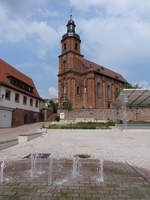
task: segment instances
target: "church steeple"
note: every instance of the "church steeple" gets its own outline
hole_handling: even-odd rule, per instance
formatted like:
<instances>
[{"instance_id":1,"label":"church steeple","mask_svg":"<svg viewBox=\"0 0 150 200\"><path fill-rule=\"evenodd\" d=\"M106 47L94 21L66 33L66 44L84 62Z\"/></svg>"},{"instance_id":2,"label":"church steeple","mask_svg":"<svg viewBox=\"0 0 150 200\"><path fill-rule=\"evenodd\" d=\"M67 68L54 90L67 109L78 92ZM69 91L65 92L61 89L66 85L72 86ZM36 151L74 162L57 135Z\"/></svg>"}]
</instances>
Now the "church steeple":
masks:
<instances>
[{"instance_id":1,"label":"church steeple","mask_svg":"<svg viewBox=\"0 0 150 200\"><path fill-rule=\"evenodd\" d=\"M67 33L65 35L64 34L62 38L63 40L67 38L68 37L75 37L75 38L80 40L80 36L78 34L77 35L75 30L76 26L74 20L72 18L72 9L71 7L70 18L67 24Z\"/></svg>"}]
</instances>

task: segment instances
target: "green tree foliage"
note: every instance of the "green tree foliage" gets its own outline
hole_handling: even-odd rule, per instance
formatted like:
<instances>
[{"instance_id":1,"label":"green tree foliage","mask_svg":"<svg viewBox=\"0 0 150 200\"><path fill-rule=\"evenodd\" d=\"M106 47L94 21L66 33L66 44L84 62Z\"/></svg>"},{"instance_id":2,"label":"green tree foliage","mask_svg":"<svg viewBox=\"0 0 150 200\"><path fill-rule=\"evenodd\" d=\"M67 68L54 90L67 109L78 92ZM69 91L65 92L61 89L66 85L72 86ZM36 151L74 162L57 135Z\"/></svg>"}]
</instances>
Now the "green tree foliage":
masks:
<instances>
[{"instance_id":1,"label":"green tree foliage","mask_svg":"<svg viewBox=\"0 0 150 200\"><path fill-rule=\"evenodd\" d=\"M57 113L58 105L59 104L57 104L52 100L50 100L48 107L52 107L53 111L53 113Z\"/></svg>"},{"instance_id":2,"label":"green tree foliage","mask_svg":"<svg viewBox=\"0 0 150 200\"><path fill-rule=\"evenodd\" d=\"M71 111L72 109L72 105L71 101L67 101L65 102L64 103L64 110Z\"/></svg>"},{"instance_id":3,"label":"green tree foliage","mask_svg":"<svg viewBox=\"0 0 150 200\"><path fill-rule=\"evenodd\" d=\"M117 89L114 93L116 99L119 95L120 93Z\"/></svg>"},{"instance_id":4,"label":"green tree foliage","mask_svg":"<svg viewBox=\"0 0 150 200\"><path fill-rule=\"evenodd\" d=\"M126 83L126 87L124 88L129 89L141 89L141 87L137 84L133 85L130 83Z\"/></svg>"}]
</instances>

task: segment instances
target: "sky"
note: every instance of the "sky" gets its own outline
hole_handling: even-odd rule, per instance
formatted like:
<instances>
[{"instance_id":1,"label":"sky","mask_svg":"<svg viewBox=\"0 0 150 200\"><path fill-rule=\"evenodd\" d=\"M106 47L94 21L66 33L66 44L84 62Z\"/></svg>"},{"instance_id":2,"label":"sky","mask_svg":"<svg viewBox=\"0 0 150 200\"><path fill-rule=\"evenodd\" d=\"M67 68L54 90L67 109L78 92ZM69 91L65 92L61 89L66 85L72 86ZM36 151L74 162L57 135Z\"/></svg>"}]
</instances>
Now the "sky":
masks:
<instances>
[{"instance_id":1,"label":"sky","mask_svg":"<svg viewBox=\"0 0 150 200\"><path fill-rule=\"evenodd\" d=\"M76 0L0 0L0 58L4 60L27 75L31 77L34 81L41 97L46 98L52 98L57 97L58 89L58 81L57 77L58 71L58 57L61 52L61 41L62 35L66 33L66 25L69 18L70 9L72 6L73 12L73 18L76 24L76 32L81 36L81 51L85 58L92 61L109 68L122 74L129 83L136 84L136 83L146 88L150 88L150 0Z\"/></svg>"}]
</instances>

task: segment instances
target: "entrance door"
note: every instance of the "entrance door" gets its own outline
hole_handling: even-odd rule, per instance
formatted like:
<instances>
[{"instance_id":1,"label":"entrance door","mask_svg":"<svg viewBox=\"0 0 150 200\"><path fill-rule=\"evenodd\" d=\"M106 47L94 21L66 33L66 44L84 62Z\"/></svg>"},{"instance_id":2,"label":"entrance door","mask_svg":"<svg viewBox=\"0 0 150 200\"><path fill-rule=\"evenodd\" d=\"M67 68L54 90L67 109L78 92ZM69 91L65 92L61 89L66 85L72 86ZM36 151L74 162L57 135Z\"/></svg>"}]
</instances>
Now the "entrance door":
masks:
<instances>
[{"instance_id":1,"label":"entrance door","mask_svg":"<svg viewBox=\"0 0 150 200\"><path fill-rule=\"evenodd\" d=\"M24 115L24 124L27 124L28 122L28 116L26 115Z\"/></svg>"}]
</instances>

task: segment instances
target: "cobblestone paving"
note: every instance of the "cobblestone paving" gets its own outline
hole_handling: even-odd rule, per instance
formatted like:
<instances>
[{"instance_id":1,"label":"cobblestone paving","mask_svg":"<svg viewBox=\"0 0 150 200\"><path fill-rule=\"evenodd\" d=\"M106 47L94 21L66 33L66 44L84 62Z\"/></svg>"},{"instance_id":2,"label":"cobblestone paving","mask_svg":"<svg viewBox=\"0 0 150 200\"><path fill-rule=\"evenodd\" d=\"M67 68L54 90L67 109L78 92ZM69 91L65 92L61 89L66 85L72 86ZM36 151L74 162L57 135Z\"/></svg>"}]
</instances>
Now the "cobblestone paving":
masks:
<instances>
[{"instance_id":1,"label":"cobblestone paving","mask_svg":"<svg viewBox=\"0 0 150 200\"><path fill-rule=\"evenodd\" d=\"M30 159L24 159L26 160L11 162L7 163L7 167L5 170L5 177L8 178L8 182L0 185L0 200L130 200L150 200L150 184L147 178L149 176L150 172L145 170L132 167L126 163L118 163L107 161L104 162L104 183L100 183L97 179L99 176L99 161L94 159L80 159L79 164L79 173L80 175L73 179L72 172L72 168L73 164L72 160L61 159L60 161L54 160L53 165L53 177L52 175L53 184L48 186L48 174L50 173L49 162L48 160L44 159L37 162L36 169L36 174L35 178L31 179L30 176ZM63 185L59 182L63 180L67 180Z\"/></svg>"}]
</instances>

